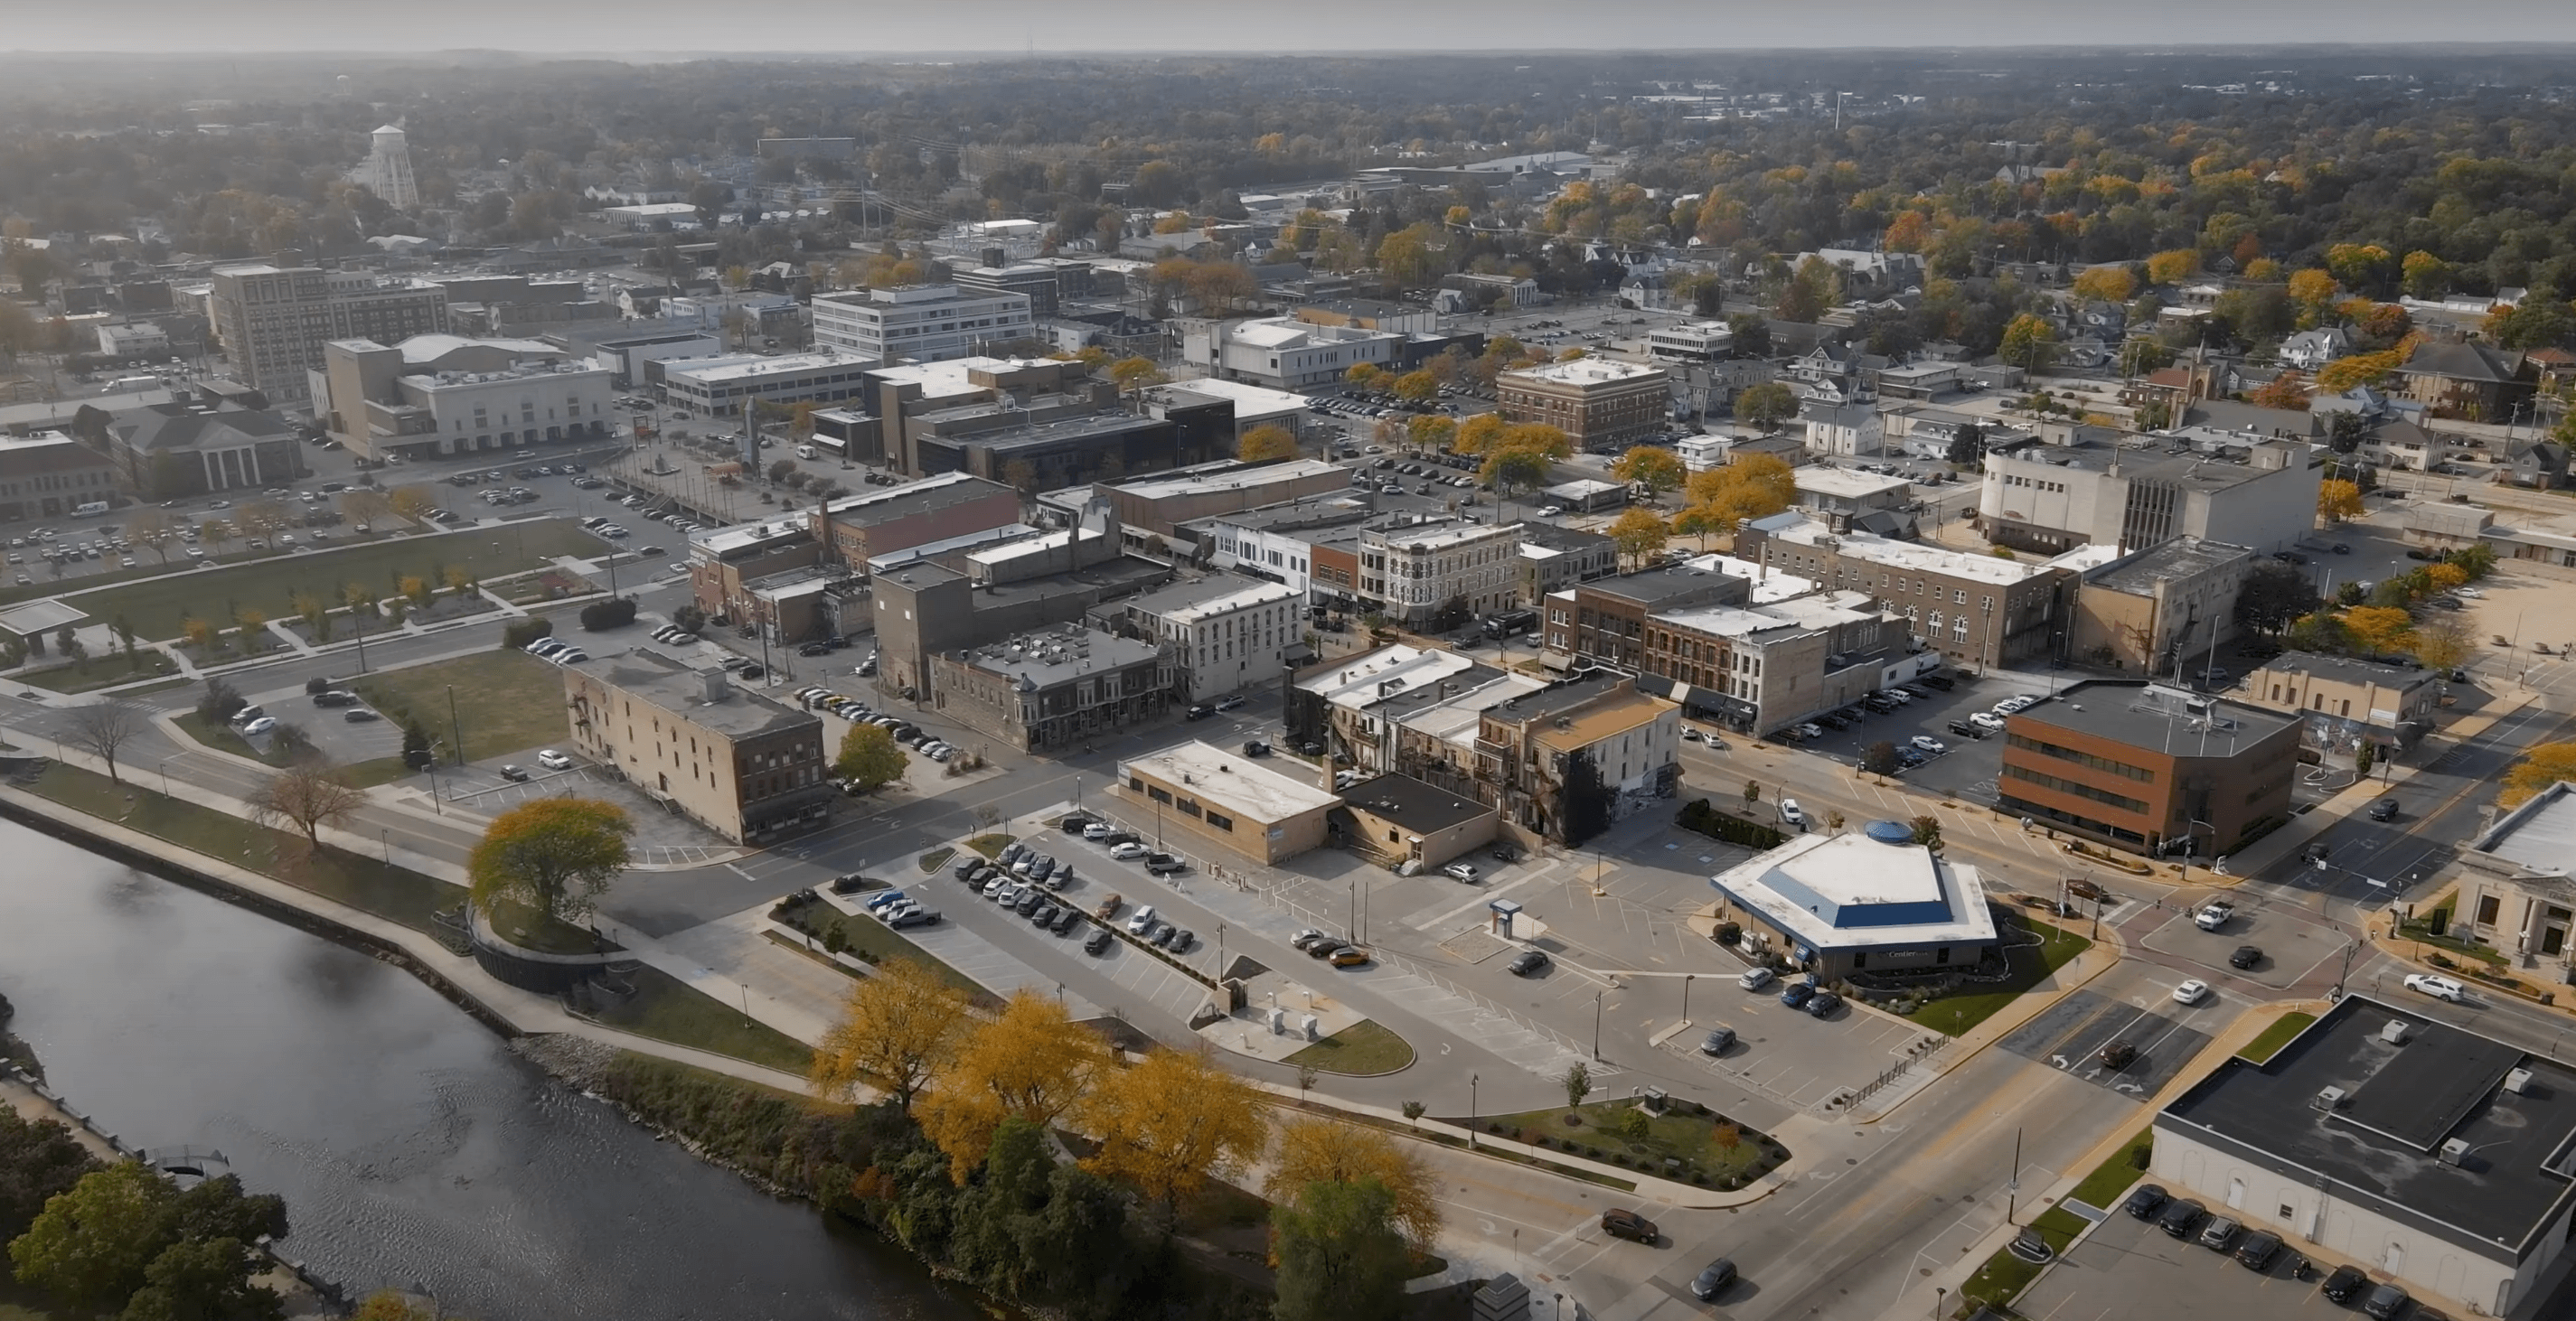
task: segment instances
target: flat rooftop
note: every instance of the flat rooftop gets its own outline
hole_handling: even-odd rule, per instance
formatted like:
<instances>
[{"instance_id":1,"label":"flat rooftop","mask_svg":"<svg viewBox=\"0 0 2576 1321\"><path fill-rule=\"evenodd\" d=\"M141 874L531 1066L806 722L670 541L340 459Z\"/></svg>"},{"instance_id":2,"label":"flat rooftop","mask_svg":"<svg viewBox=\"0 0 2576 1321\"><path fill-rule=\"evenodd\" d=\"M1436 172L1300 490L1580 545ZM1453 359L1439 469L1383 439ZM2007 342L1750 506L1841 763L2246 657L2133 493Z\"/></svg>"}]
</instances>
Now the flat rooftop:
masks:
<instances>
[{"instance_id":1,"label":"flat rooftop","mask_svg":"<svg viewBox=\"0 0 2576 1321\"><path fill-rule=\"evenodd\" d=\"M1992 556L1921 543L1900 541L1865 533L1834 533L1829 525L1794 511L1751 522L1747 525L1785 543L1818 548L1831 539L1841 555L1894 569L1939 573L1958 578L2001 585L2015 585L2047 571L2046 565L2023 560L2004 560Z\"/></svg>"},{"instance_id":2,"label":"flat rooftop","mask_svg":"<svg viewBox=\"0 0 2576 1321\"><path fill-rule=\"evenodd\" d=\"M1305 593L1281 583L1226 574L1185 582L1179 582L1123 604L1123 608L1160 617L1174 623L1188 624L1261 604L1302 598Z\"/></svg>"},{"instance_id":3,"label":"flat rooftop","mask_svg":"<svg viewBox=\"0 0 2576 1321\"><path fill-rule=\"evenodd\" d=\"M1870 948L1995 940L1997 931L1976 869L1945 861L1925 846L1912 843L1910 829L1898 822L1873 822L1848 834L1804 834L1713 877L1710 885L1814 950Z\"/></svg>"},{"instance_id":4,"label":"flat rooftop","mask_svg":"<svg viewBox=\"0 0 2576 1321\"><path fill-rule=\"evenodd\" d=\"M1751 602L1757 606L1807 595L1817 591L1820 586L1818 581L1721 553L1696 556L1679 567L1715 573L1722 573L1747 580L1751 585Z\"/></svg>"},{"instance_id":5,"label":"flat rooftop","mask_svg":"<svg viewBox=\"0 0 2576 1321\"><path fill-rule=\"evenodd\" d=\"M1341 793L1342 804L1395 823L1412 832L1427 834L1447 829L1494 813L1493 809L1420 780L1397 774L1385 774L1352 785Z\"/></svg>"},{"instance_id":6,"label":"flat rooftop","mask_svg":"<svg viewBox=\"0 0 2576 1321\"><path fill-rule=\"evenodd\" d=\"M1794 484L1799 491L1845 498L1860 499L1908 490L1912 484L1909 478L1898 476L1886 476L1820 465L1804 465L1793 470Z\"/></svg>"},{"instance_id":7,"label":"flat rooftop","mask_svg":"<svg viewBox=\"0 0 2576 1321\"><path fill-rule=\"evenodd\" d=\"M1668 378L1668 373L1661 367L1590 357L1503 372L1504 377L1551 384L1592 386Z\"/></svg>"},{"instance_id":8,"label":"flat rooftop","mask_svg":"<svg viewBox=\"0 0 2576 1321\"><path fill-rule=\"evenodd\" d=\"M665 364L665 377L680 377L704 383L756 381L766 378L793 376L816 371L845 370L855 375L869 366L873 360L831 351L819 351L773 357L743 357L673 360Z\"/></svg>"},{"instance_id":9,"label":"flat rooftop","mask_svg":"<svg viewBox=\"0 0 2576 1321\"><path fill-rule=\"evenodd\" d=\"M1231 813L1267 824L1339 804L1342 799L1311 784L1269 769L1252 759L1195 740L1124 762L1121 773L1141 772L1171 786L1186 785L1199 793L1202 801L1223 804Z\"/></svg>"},{"instance_id":10,"label":"flat rooftop","mask_svg":"<svg viewBox=\"0 0 2576 1321\"><path fill-rule=\"evenodd\" d=\"M1115 483L1115 489L1129 496L1150 500L1229 491L1251 490L1343 471L1337 465L1319 460L1296 459L1257 467L1181 473Z\"/></svg>"},{"instance_id":11,"label":"flat rooftop","mask_svg":"<svg viewBox=\"0 0 2576 1321\"><path fill-rule=\"evenodd\" d=\"M2434 670L2376 663L2358 658L2290 651L2273 658L2257 668L2253 673L2297 673L2354 684L2374 684L2386 689L2405 691L2440 681L2441 673Z\"/></svg>"},{"instance_id":12,"label":"flat rooftop","mask_svg":"<svg viewBox=\"0 0 2576 1321\"><path fill-rule=\"evenodd\" d=\"M1011 488L968 473L952 472L906 482L893 487L866 491L830 500L826 510L834 522L867 526L904 516L941 510L996 494L1010 494Z\"/></svg>"},{"instance_id":13,"label":"flat rooftop","mask_svg":"<svg viewBox=\"0 0 2576 1321\"><path fill-rule=\"evenodd\" d=\"M2306 1182L2331 1185L2337 1195L2495 1260L2513 1260L2576 1196L2576 1071L2502 1042L2356 994L2347 997L2262 1064L2231 1057L2160 1113L2154 1126L2184 1133ZM2456 1166L2439 1158L2444 1142L2466 1142L2469 1155ZM2518 1094L2503 1088L2509 1072L2530 1069L2532 1084ZM2341 1104L2319 1109L2321 1092L2340 1089ZM2400 1042L2384 1035L2391 1024L2399 1025Z\"/></svg>"},{"instance_id":14,"label":"flat rooftop","mask_svg":"<svg viewBox=\"0 0 2576 1321\"><path fill-rule=\"evenodd\" d=\"M959 658L976 669L1013 678L1024 691L1043 690L1093 675L1117 670L1157 657L1161 651L1155 644L1122 638L1080 625L1067 625L1015 636L971 649Z\"/></svg>"},{"instance_id":15,"label":"flat rooftop","mask_svg":"<svg viewBox=\"0 0 2576 1321\"><path fill-rule=\"evenodd\" d=\"M677 714L705 728L736 738L776 732L802 725L814 726L818 739L822 720L814 714L793 710L751 690L738 686L717 670L720 697L707 701L708 673L649 647L640 647L623 654L573 663L569 668L580 670L623 692Z\"/></svg>"},{"instance_id":16,"label":"flat rooftop","mask_svg":"<svg viewBox=\"0 0 2576 1321\"><path fill-rule=\"evenodd\" d=\"M2008 728L2018 732L2022 725L2045 725L2081 732L2133 746L2184 756L2227 757L2300 722L2297 716L2156 683L2092 679L2066 688L2055 698L2008 717Z\"/></svg>"}]
</instances>

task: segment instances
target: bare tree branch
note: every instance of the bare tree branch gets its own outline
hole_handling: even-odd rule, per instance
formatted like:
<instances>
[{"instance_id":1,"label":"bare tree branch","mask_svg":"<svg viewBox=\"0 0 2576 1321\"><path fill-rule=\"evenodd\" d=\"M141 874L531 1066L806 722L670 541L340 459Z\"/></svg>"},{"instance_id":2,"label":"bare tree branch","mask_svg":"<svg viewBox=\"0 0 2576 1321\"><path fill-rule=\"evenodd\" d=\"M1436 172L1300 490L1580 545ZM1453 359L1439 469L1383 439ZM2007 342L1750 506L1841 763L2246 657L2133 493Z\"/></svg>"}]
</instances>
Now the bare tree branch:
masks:
<instances>
[{"instance_id":1,"label":"bare tree branch","mask_svg":"<svg viewBox=\"0 0 2576 1321\"><path fill-rule=\"evenodd\" d=\"M326 767L296 768L271 777L248 800L254 818L265 824L291 824L307 836L310 845L318 849L318 830L324 826L344 826L367 800L363 792L345 783L335 770Z\"/></svg>"},{"instance_id":2,"label":"bare tree branch","mask_svg":"<svg viewBox=\"0 0 2576 1321\"><path fill-rule=\"evenodd\" d=\"M125 744L143 732L148 725L148 717L140 706L121 698L74 708L64 742L98 756L106 764L112 781L121 784L118 768L118 753Z\"/></svg>"}]
</instances>

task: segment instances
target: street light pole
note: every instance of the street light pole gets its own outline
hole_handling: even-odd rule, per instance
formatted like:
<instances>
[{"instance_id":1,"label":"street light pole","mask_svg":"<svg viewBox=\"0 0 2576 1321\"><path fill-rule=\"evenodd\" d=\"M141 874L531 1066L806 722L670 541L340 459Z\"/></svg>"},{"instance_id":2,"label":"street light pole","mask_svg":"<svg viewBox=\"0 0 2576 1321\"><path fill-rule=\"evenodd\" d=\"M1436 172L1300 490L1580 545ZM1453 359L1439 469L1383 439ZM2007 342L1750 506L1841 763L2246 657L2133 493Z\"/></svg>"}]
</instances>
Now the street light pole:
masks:
<instances>
[{"instance_id":1,"label":"street light pole","mask_svg":"<svg viewBox=\"0 0 2576 1321\"><path fill-rule=\"evenodd\" d=\"M1475 1119L1477 1109L1476 1094L1479 1077L1475 1072L1470 1075L1471 1100L1468 1129L1468 1134L1471 1150L1476 1147Z\"/></svg>"},{"instance_id":2,"label":"street light pole","mask_svg":"<svg viewBox=\"0 0 2576 1321\"><path fill-rule=\"evenodd\" d=\"M1592 1046L1593 1059L1597 1062L1601 1059L1599 1040L1601 1029L1604 991L1596 991L1596 1020Z\"/></svg>"},{"instance_id":3,"label":"street light pole","mask_svg":"<svg viewBox=\"0 0 2576 1321\"><path fill-rule=\"evenodd\" d=\"M455 739L454 750L457 759L460 763L464 760L461 730L461 719L458 714L458 708L454 695L452 685L446 685L446 692L451 708L451 729Z\"/></svg>"},{"instance_id":4,"label":"street light pole","mask_svg":"<svg viewBox=\"0 0 2576 1321\"><path fill-rule=\"evenodd\" d=\"M1681 1019L1685 1022L1689 1022L1688 1009L1688 1000L1692 983L1696 974L1686 973L1684 977L1684 989L1682 1003Z\"/></svg>"}]
</instances>

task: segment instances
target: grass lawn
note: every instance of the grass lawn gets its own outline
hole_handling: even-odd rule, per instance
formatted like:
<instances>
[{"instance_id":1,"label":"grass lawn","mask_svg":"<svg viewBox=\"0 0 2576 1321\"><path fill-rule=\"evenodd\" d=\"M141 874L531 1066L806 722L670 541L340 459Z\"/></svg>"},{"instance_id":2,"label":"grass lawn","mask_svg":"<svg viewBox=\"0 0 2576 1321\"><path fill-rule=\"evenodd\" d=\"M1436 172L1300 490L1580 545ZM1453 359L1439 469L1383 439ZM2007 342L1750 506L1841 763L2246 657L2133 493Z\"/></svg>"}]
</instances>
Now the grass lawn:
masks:
<instances>
[{"instance_id":1,"label":"grass lawn","mask_svg":"<svg viewBox=\"0 0 2576 1321\"><path fill-rule=\"evenodd\" d=\"M263 761L271 765L284 765L280 759L264 756L226 722L210 720L194 710L173 715L173 723L198 742L208 747L236 755Z\"/></svg>"},{"instance_id":2,"label":"grass lawn","mask_svg":"<svg viewBox=\"0 0 2576 1321\"><path fill-rule=\"evenodd\" d=\"M979 853L989 860L998 856L1001 850L1013 842L1014 836L997 833L976 836L966 841L966 847Z\"/></svg>"},{"instance_id":3,"label":"grass lawn","mask_svg":"<svg viewBox=\"0 0 2576 1321\"><path fill-rule=\"evenodd\" d=\"M865 914L845 914L822 902L787 910L774 910L772 915L794 929L812 935L817 949L827 949L828 933L837 928L842 938L841 951L875 965L895 957L907 957L927 965L949 984L982 1001L992 1002L990 992L902 935Z\"/></svg>"},{"instance_id":4,"label":"grass lawn","mask_svg":"<svg viewBox=\"0 0 2576 1321\"><path fill-rule=\"evenodd\" d=\"M59 665L44 669L24 672L14 677L15 682L66 694L87 692L148 678L177 674L177 664L161 652L138 649L132 666L121 652L91 658L86 664Z\"/></svg>"},{"instance_id":5,"label":"grass lawn","mask_svg":"<svg viewBox=\"0 0 2576 1321\"><path fill-rule=\"evenodd\" d=\"M640 965L632 975L637 994L622 1000L605 1000L597 1016L603 1023L661 1041L698 1048L803 1075L811 1065L812 1049L780 1032L746 1017L739 1006L725 1004L652 967Z\"/></svg>"},{"instance_id":6,"label":"grass lawn","mask_svg":"<svg viewBox=\"0 0 2576 1321\"><path fill-rule=\"evenodd\" d=\"M2264 1030L2237 1053L2241 1056L2258 1064L2266 1062L2302 1030L2315 1021L2315 1015L2295 1011L2284 1015Z\"/></svg>"},{"instance_id":7,"label":"grass lawn","mask_svg":"<svg viewBox=\"0 0 2576 1321\"><path fill-rule=\"evenodd\" d=\"M2010 975L2003 983L1969 983L1956 992L1924 1003L1911 1018L1931 1030L1954 1037L1963 1035L2089 947L2091 941L2044 924L2033 924L2025 930L2041 939L2039 945L2020 945L2007 950Z\"/></svg>"},{"instance_id":8,"label":"grass lawn","mask_svg":"<svg viewBox=\"0 0 2576 1321\"><path fill-rule=\"evenodd\" d=\"M919 869L926 874L936 874L950 862L955 852L954 848L944 846L921 856L918 860Z\"/></svg>"},{"instance_id":9,"label":"grass lawn","mask_svg":"<svg viewBox=\"0 0 2576 1321\"><path fill-rule=\"evenodd\" d=\"M516 650L494 650L421 666L369 674L346 684L398 726L409 717L442 746L453 740L453 726L461 722L465 761L484 759L568 739L563 673L555 667ZM452 764L458 757L442 753L441 760ZM451 721L450 688L455 706Z\"/></svg>"},{"instance_id":10,"label":"grass lawn","mask_svg":"<svg viewBox=\"0 0 2576 1321\"><path fill-rule=\"evenodd\" d=\"M2101 1210L2111 1210L2143 1173L2146 1154L2151 1148L2151 1131L2143 1130L2088 1175L2066 1197ZM1962 1315L1981 1305L2007 1306L2045 1267L2026 1262L2000 1249L1962 1287ZM2040 1212L2027 1223L2040 1231L2053 1250L2062 1255L2089 1222L2058 1204Z\"/></svg>"},{"instance_id":11,"label":"grass lawn","mask_svg":"<svg viewBox=\"0 0 2576 1321\"><path fill-rule=\"evenodd\" d=\"M1355 1076L1375 1076L1394 1072L1412 1064L1417 1053L1402 1037L1372 1020L1363 1019L1286 1057L1286 1063L1323 1072Z\"/></svg>"},{"instance_id":12,"label":"grass lawn","mask_svg":"<svg viewBox=\"0 0 2576 1321\"><path fill-rule=\"evenodd\" d=\"M464 889L369 857L327 847L310 854L301 834L274 829L147 789L130 775L122 791L102 774L57 763L49 766L32 788L39 796L285 882L417 930L444 932L431 918L436 911L455 908L464 901Z\"/></svg>"},{"instance_id":13,"label":"grass lawn","mask_svg":"<svg viewBox=\"0 0 2576 1321\"><path fill-rule=\"evenodd\" d=\"M1743 1130L1720 1115L1677 1103L1660 1116L1647 1116L1642 1137L1616 1135L1611 1128L1638 1111L1635 1101L1625 1099L1478 1118L1474 1124L1481 1132L1516 1142L1543 1141L1549 1148L1662 1174L1666 1158L1680 1159L1679 1178L1724 1187L1742 1186L1777 1165L1785 1154L1761 1133ZM1568 1124L1569 1115L1582 1122Z\"/></svg>"},{"instance_id":14,"label":"grass lawn","mask_svg":"<svg viewBox=\"0 0 2576 1321\"><path fill-rule=\"evenodd\" d=\"M304 589L337 603L344 583L357 582L382 596L394 595L398 576L432 576L450 566L465 568L479 580L550 566L554 556L595 554L606 544L568 519L542 519L507 526L394 538L303 554L278 555L210 570L178 568L63 598L102 622L123 615L142 639L163 640L179 637L184 619L193 616L229 622L235 607L257 608L273 619L294 616L293 594ZM0 595L0 603L59 593L61 584L45 584Z\"/></svg>"}]
</instances>

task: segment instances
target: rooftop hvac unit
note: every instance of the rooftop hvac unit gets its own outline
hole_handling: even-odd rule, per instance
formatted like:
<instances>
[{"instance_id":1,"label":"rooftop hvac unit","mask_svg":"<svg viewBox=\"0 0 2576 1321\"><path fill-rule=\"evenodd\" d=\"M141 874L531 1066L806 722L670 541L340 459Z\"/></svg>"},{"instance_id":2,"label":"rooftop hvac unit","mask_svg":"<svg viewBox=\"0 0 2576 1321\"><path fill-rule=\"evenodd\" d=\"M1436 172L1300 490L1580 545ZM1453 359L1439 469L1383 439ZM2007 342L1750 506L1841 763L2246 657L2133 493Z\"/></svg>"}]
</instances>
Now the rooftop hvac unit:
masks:
<instances>
[{"instance_id":1,"label":"rooftop hvac unit","mask_svg":"<svg viewBox=\"0 0 2576 1321\"><path fill-rule=\"evenodd\" d=\"M2527 1095L2535 1074L2529 1067L2511 1069L2506 1075L2503 1082L2503 1090L2516 1095Z\"/></svg>"},{"instance_id":2,"label":"rooftop hvac unit","mask_svg":"<svg viewBox=\"0 0 2576 1321\"><path fill-rule=\"evenodd\" d=\"M2442 1163L2454 1166L2463 1166L2466 1158L2471 1149L2471 1144L2464 1139L2452 1138L2443 1142L2438 1150L2437 1159Z\"/></svg>"},{"instance_id":3,"label":"rooftop hvac unit","mask_svg":"<svg viewBox=\"0 0 2576 1321\"><path fill-rule=\"evenodd\" d=\"M2318 1092L2312 1102L2312 1107L2322 1112L2332 1112L2340 1108L2345 1096L2344 1089L2337 1087L2325 1087Z\"/></svg>"},{"instance_id":4,"label":"rooftop hvac unit","mask_svg":"<svg viewBox=\"0 0 2576 1321\"><path fill-rule=\"evenodd\" d=\"M2380 1039L2386 1044L2401 1045L2405 1043L2411 1034L2411 1027L2406 1021L2393 1019L2384 1025L2379 1034Z\"/></svg>"}]
</instances>

